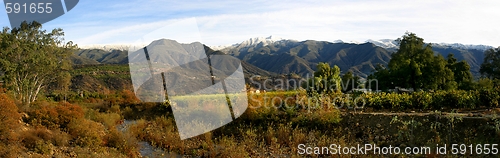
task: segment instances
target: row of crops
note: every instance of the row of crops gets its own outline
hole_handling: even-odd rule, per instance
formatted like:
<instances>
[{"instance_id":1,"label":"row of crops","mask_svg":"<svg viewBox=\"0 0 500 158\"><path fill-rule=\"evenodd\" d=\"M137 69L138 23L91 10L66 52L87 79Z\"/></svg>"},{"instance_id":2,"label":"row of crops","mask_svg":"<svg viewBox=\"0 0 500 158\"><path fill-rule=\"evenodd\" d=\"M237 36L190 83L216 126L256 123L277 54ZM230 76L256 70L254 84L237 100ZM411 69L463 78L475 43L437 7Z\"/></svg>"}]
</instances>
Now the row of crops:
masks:
<instances>
[{"instance_id":1,"label":"row of crops","mask_svg":"<svg viewBox=\"0 0 500 158\"><path fill-rule=\"evenodd\" d=\"M320 107L353 108L365 108L399 110L411 110L415 109L424 110L458 109L496 108L500 106L500 89L486 89L484 90L475 90L467 91L463 90L437 91L432 92L426 91L407 93L389 93L385 92L375 93L368 93L346 94L341 93L325 94L310 94L308 95L304 92L299 91L285 92L269 92L265 94L249 94L249 103L255 107L266 107L289 108L316 109Z\"/></svg>"}]
</instances>

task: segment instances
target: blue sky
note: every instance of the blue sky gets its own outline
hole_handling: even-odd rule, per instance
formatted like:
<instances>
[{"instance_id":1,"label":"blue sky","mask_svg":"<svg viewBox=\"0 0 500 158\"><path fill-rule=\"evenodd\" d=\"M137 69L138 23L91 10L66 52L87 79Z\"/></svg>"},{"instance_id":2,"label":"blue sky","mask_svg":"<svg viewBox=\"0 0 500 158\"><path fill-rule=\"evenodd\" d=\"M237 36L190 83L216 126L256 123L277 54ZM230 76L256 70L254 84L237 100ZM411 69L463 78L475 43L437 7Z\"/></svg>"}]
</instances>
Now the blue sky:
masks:
<instances>
[{"instance_id":1,"label":"blue sky","mask_svg":"<svg viewBox=\"0 0 500 158\"><path fill-rule=\"evenodd\" d=\"M233 44L254 37L266 37L272 35L287 39L305 40L310 39L316 40L331 41L340 39L344 41L364 41L368 39L395 39L402 36L407 31L414 32L427 42L446 43L481 44L496 46L500 46L500 28L496 19L500 19L499 2L493 1L483 1L475 3L474 1L394 1L390 0L370 1L311 1L307 0L297 1L270 1L266 0L252 1L223 1L219 0L209 1L181 1L159 0L142 1L138 0L109 0L105 1L87 0L81 0L74 9L62 16L44 25L44 29L62 28L66 33L65 39L73 41L81 46L115 44L129 44L135 42L144 35L164 26L183 24L176 27L169 27L167 32L155 33L160 38L178 39L182 42L191 42L189 38L183 39L186 34L196 33L200 38L193 38L208 45L224 45ZM6 12L0 15L1 26L10 26ZM191 25L186 30L186 25Z\"/></svg>"}]
</instances>

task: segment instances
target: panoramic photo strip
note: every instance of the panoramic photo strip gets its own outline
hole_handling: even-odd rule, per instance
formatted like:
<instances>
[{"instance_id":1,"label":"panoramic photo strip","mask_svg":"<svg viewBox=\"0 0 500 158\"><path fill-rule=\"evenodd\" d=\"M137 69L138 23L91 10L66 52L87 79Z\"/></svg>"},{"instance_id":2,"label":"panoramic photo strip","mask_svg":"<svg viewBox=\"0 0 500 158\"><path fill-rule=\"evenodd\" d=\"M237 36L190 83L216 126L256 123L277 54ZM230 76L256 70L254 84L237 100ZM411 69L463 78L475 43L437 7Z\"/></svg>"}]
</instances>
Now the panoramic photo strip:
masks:
<instances>
[{"instance_id":1,"label":"panoramic photo strip","mask_svg":"<svg viewBox=\"0 0 500 158\"><path fill-rule=\"evenodd\" d=\"M332 1L266 1L262 0L240 1L182 1L160 0L149 1L129 0L88 1L70 0L3 0L5 13L0 13L0 23L3 28L0 33L0 158L61 158L72 157L119 158L208 157L212 158L323 157L347 158L356 157L420 157L424 158L473 157L500 157L500 31L495 19L500 19L499 1L429 1L350 1L346 0Z\"/></svg>"}]
</instances>

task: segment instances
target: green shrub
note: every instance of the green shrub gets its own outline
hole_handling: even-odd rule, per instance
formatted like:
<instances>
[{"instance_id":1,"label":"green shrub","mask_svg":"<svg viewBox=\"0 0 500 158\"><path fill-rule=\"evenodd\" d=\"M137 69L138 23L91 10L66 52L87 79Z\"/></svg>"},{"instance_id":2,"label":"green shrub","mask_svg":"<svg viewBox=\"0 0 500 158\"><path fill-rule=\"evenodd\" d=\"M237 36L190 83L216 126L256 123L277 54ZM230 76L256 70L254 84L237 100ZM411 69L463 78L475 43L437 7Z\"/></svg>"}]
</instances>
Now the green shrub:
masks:
<instances>
[{"instance_id":1,"label":"green shrub","mask_svg":"<svg viewBox=\"0 0 500 158\"><path fill-rule=\"evenodd\" d=\"M434 109L449 108L473 108L477 107L478 101L478 95L475 91L453 90L451 91L437 91L437 92L433 94L433 100L432 104Z\"/></svg>"},{"instance_id":2,"label":"green shrub","mask_svg":"<svg viewBox=\"0 0 500 158\"><path fill-rule=\"evenodd\" d=\"M498 107L499 102L500 98L500 93L496 90L482 90L476 91L454 90L449 91L423 92L414 92L411 94L385 93L386 92L365 94L359 95L366 101L368 106L377 109L397 109L401 110L408 109L437 110L445 108L478 108L479 106L494 107Z\"/></svg>"},{"instance_id":3,"label":"green shrub","mask_svg":"<svg viewBox=\"0 0 500 158\"><path fill-rule=\"evenodd\" d=\"M434 97L433 99L433 95L427 92L415 92L411 94L412 102L413 107L419 109L430 109L432 108L432 104Z\"/></svg>"},{"instance_id":4,"label":"green shrub","mask_svg":"<svg viewBox=\"0 0 500 158\"><path fill-rule=\"evenodd\" d=\"M405 94L389 93L382 92L380 93L374 93L366 95L362 95L368 98L366 98L368 106L372 107L376 109L403 109L412 107L412 102L411 97L409 94Z\"/></svg>"},{"instance_id":5,"label":"green shrub","mask_svg":"<svg viewBox=\"0 0 500 158\"><path fill-rule=\"evenodd\" d=\"M108 129L114 128L119 124L122 119L121 115L120 115L116 113L100 113L100 114L97 120L96 121L101 123L105 125Z\"/></svg>"},{"instance_id":6,"label":"green shrub","mask_svg":"<svg viewBox=\"0 0 500 158\"><path fill-rule=\"evenodd\" d=\"M21 144L27 149L34 152L42 154L51 154L53 153L56 146L60 146L60 147L69 145L70 136L66 133L58 130L50 130L44 127L40 127L36 128L30 128L27 130L20 132L19 136Z\"/></svg>"},{"instance_id":7,"label":"green shrub","mask_svg":"<svg viewBox=\"0 0 500 158\"><path fill-rule=\"evenodd\" d=\"M71 121L68 125L68 131L77 146L86 147L93 147L93 148L101 146L104 144L103 138L106 134L105 129L103 125L99 123L81 118L82 119L76 119Z\"/></svg>"},{"instance_id":8,"label":"green shrub","mask_svg":"<svg viewBox=\"0 0 500 158\"><path fill-rule=\"evenodd\" d=\"M479 94L478 101L481 106L492 107L500 107L499 105L500 95L499 89L494 90L488 89L482 89L478 91Z\"/></svg>"},{"instance_id":9,"label":"green shrub","mask_svg":"<svg viewBox=\"0 0 500 158\"><path fill-rule=\"evenodd\" d=\"M129 133L123 133L119 131L115 128L113 128L109 130L109 134L107 135L105 140L108 147L112 147L125 154L130 157L138 157L139 155L139 151L138 142L136 138L134 137Z\"/></svg>"}]
</instances>

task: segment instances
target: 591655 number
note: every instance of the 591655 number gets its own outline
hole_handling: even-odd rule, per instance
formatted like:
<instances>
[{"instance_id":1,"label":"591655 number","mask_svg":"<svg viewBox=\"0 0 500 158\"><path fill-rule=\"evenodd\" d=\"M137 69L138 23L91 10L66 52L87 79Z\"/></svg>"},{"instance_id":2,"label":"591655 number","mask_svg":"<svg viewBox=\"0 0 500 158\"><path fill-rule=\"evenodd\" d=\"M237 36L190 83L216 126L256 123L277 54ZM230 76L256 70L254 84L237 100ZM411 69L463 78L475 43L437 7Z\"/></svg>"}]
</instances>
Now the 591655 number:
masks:
<instances>
[{"instance_id":1,"label":"591655 number","mask_svg":"<svg viewBox=\"0 0 500 158\"><path fill-rule=\"evenodd\" d=\"M37 13L41 14L44 13L48 13L48 14L52 13L52 6L51 8L52 3L6 3L6 5L5 5L7 13L30 13L34 14Z\"/></svg>"},{"instance_id":2,"label":"591655 number","mask_svg":"<svg viewBox=\"0 0 500 158\"><path fill-rule=\"evenodd\" d=\"M499 154L498 144L479 144L475 145L471 144L468 145L464 144L452 144L451 149L452 149L451 152L453 154L467 154L465 153L474 154Z\"/></svg>"}]
</instances>

